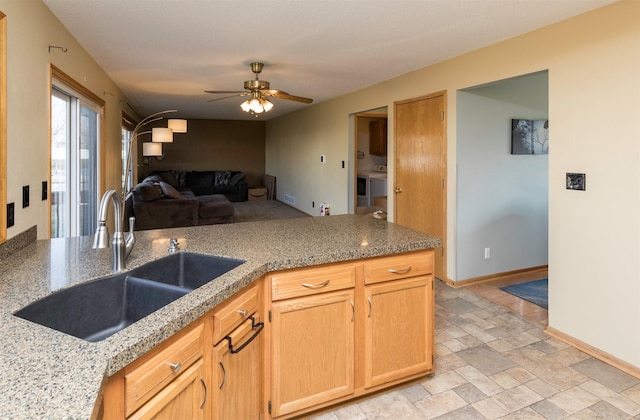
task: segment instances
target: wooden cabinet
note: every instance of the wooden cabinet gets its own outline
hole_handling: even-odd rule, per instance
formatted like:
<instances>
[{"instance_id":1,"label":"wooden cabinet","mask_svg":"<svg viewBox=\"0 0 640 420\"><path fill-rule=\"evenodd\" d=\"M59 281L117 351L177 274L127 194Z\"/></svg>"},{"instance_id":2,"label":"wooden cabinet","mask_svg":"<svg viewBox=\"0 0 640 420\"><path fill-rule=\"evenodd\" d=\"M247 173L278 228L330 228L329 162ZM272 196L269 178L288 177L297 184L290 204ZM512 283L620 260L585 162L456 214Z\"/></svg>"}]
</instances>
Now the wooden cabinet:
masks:
<instances>
[{"instance_id":1,"label":"wooden cabinet","mask_svg":"<svg viewBox=\"0 0 640 420\"><path fill-rule=\"evenodd\" d=\"M404 280L397 280L365 287L366 305L365 304L366 317L364 341L365 378L364 387L368 388L383 384L415 374L433 369L432 352L433 348L432 287L432 278L425 276Z\"/></svg>"},{"instance_id":2,"label":"wooden cabinet","mask_svg":"<svg viewBox=\"0 0 640 420\"><path fill-rule=\"evenodd\" d=\"M369 126L369 152L371 155L386 156L387 154L387 118L380 118L375 120L370 121Z\"/></svg>"},{"instance_id":3,"label":"wooden cabinet","mask_svg":"<svg viewBox=\"0 0 640 420\"><path fill-rule=\"evenodd\" d=\"M290 418L415 378L433 372L434 317L433 286L433 251L417 252L317 267L284 271L268 275L265 282L266 302L270 302L271 319L266 362L270 369L269 373L271 390L267 389L265 400L270 402L271 416L275 418Z\"/></svg>"},{"instance_id":4,"label":"wooden cabinet","mask_svg":"<svg viewBox=\"0 0 640 420\"><path fill-rule=\"evenodd\" d=\"M262 396L262 332L264 325L260 319L258 307L259 303L258 296L259 284L255 284L235 298L224 304L221 308L214 311L214 341L218 340L214 347L213 356L213 368L212 409L213 419L225 420L230 419L258 419L260 415Z\"/></svg>"},{"instance_id":5,"label":"wooden cabinet","mask_svg":"<svg viewBox=\"0 0 640 420\"><path fill-rule=\"evenodd\" d=\"M275 302L272 307L272 400L272 415L275 417L291 413L341 397L354 394L354 298L353 289L345 291L331 292Z\"/></svg>"}]
</instances>

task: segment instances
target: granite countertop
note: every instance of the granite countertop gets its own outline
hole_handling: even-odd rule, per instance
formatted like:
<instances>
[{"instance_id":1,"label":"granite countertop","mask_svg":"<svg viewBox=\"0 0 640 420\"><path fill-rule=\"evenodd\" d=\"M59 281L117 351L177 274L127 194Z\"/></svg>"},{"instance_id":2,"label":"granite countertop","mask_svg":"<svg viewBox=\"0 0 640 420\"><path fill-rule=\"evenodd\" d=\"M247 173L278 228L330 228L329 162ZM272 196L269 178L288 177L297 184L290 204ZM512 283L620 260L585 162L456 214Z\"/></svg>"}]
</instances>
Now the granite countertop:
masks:
<instances>
[{"instance_id":1,"label":"granite countertop","mask_svg":"<svg viewBox=\"0 0 640 420\"><path fill-rule=\"evenodd\" d=\"M34 242L2 262L0 277L0 347L2 366L0 381L0 418L45 418L86 419L92 416L107 378L265 273L278 270L440 247L440 239L368 216L336 216L292 219L136 232L136 244L127 262L128 269L165 256L170 238L179 238L180 250L245 260L245 263L101 342L91 343L15 317L12 313L28 304L57 290L95 278L111 274L112 257L110 249L92 250L92 237L44 240Z\"/></svg>"}]
</instances>

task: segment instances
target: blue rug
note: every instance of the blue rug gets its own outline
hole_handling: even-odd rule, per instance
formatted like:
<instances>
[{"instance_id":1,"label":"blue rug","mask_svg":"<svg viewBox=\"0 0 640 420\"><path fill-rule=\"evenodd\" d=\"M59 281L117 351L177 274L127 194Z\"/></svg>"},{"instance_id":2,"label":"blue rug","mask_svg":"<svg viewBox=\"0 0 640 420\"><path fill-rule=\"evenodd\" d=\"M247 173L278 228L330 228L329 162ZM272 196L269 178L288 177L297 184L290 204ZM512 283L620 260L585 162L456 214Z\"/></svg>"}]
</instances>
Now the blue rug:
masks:
<instances>
[{"instance_id":1,"label":"blue rug","mask_svg":"<svg viewBox=\"0 0 640 420\"><path fill-rule=\"evenodd\" d=\"M548 279L543 279L534 281L502 287L500 289L508 293L533 303L548 310Z\"/></svg>"}]
</instances>

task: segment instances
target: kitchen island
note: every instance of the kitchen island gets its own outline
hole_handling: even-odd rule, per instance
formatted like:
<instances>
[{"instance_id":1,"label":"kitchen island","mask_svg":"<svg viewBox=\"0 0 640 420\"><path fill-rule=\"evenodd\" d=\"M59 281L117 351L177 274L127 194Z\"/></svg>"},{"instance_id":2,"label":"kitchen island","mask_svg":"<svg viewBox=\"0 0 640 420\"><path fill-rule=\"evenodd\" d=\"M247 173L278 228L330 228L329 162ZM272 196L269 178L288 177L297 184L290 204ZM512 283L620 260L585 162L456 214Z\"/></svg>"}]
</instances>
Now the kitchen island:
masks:
<instances>
[{"instance_id":1,"label":"kitchen island","mask_svg":"<svg viewBox=\"0 0 640 420\"><path fill-rule=\"evenodd\" d=\"M127 268L133 268L167 255L170 238L178 238L180 250L244 260L242 265L155 312L103 341L91 343L12 316L15 311L59 289L110 274L112 261L111 249L92 250L92 237L36 241L2 262L3 269L0 275L0 297L1 305L0 348L2 353L3 373L0 379L0 418L64 418L83 419L95 416L107 379L251 283L270 272L435 248L441 246L438 238L367 216L337 216L293 219L136 232L136 244L127 262Z\"/></svg>"}]
</instances>

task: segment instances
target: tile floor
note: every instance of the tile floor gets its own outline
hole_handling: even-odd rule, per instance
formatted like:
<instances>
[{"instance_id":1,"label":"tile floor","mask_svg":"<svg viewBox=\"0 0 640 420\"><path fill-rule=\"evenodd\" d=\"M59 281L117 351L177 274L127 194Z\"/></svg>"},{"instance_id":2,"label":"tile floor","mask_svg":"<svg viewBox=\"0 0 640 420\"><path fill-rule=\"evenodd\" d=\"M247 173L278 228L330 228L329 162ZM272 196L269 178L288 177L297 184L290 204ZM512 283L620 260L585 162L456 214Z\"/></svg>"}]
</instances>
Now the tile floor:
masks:
<instances>
[{"instance_id":1,"label":"tile floor","mask_svg":"<svg viewBox=\"0 0 640 420\"><path fill-rule=\"evenodd\" d=\"M453 289L438 280L436 291L436 373L433 377L327 412L313 416L313 420L403 419L461 419L640 419L640 380L606 364L544 333L542 324L526 320L522 316L465 289Z\"/></svg>"}]
</instances>

